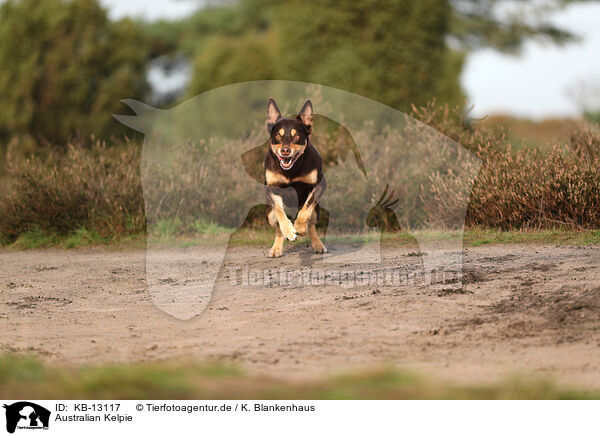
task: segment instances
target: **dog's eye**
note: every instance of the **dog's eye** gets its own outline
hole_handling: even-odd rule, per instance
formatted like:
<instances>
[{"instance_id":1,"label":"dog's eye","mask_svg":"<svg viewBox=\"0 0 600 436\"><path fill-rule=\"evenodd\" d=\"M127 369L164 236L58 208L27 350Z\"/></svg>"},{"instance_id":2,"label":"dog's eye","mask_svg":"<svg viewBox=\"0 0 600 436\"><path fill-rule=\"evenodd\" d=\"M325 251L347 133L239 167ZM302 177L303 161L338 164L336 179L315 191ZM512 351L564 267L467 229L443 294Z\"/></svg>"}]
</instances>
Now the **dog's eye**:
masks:
<instances>
[{"instance_id":1,"label":"dog's eye","mask_svg":"<svg viewBox=\"0 0 600 436\"><path fill-rule=\"evenodd\" d=\"M294 138L295 142L296 141L300 139L299 135L295 135Z\"/></svg>"}]
</instances>

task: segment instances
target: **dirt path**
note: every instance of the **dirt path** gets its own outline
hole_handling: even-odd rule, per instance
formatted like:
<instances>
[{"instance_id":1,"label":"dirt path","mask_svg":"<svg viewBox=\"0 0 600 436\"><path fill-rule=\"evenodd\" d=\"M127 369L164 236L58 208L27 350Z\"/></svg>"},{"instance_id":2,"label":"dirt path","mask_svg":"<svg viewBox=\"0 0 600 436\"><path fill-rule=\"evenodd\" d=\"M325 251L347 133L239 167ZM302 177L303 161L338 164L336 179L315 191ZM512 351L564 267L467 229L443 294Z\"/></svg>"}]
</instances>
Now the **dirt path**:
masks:
<instances>
[{"instance_id":1,"label":"dirt path","mask_svg":"<svg viewBox=\"0 0 600 436\"><path fill-rule=\"evenodd\" d=\"M232 360L251 371L286 377L308 377L389 362L454 381L486 382L518 372L554 376L558 381L578 386L600 388L600 247L486 246L465 250L466 285L459 291L438 290L414 285L359 285L348 289L335 284L281 287L234 285L224 275L206 312L186 322L171 317L154 306L145 287L144 251L72 250L48 250L0 253L0 320L3 334L0 343L2 351L31 352L47 360L73 364L115 361L143 361L178 357ZM300 248L297 244L288 255L278 260L266 259L262 248L234 248L226 259L259 270L282 266L294 267ZM418 265L421 257L407 248L387 264Z\"/></svg>"}]
</instances>

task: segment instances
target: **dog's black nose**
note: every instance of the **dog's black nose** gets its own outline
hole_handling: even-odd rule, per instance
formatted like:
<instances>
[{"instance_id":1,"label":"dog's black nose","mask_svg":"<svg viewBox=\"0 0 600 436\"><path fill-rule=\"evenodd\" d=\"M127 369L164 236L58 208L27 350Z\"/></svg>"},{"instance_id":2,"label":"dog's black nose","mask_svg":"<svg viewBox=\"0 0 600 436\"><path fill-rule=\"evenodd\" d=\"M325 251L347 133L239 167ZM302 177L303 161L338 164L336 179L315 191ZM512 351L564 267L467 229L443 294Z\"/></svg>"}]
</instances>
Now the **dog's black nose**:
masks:
<instances>
[{"instance_id":1,"label":"dog's black nose","mask_svg":"<svg viewBox=\"0 0 600 436\"><path fill-rule=\"evenodd\" d=\"M291 154L292 150L290 147L283 146L280 150L281 155L283 156L287 156Z\"/></svg>"}]
</instances>

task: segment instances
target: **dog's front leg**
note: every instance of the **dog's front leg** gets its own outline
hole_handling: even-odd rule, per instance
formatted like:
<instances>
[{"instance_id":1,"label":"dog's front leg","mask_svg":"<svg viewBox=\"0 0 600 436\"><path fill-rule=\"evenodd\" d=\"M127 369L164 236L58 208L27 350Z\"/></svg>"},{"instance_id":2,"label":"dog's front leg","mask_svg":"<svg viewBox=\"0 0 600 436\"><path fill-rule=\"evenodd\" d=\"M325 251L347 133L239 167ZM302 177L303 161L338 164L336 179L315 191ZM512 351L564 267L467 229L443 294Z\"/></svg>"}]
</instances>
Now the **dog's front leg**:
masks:
<instances>
[{"instance_id":1,"label":"dog's front leg","mask_svg":"<svg viewBox=\"0 0 600 436\"><path fill-rule=\"evenodd\" d=\"M319 202L321 197L326 189L327 185L326 184L325 177L322 177L321 180L313 189L309 194L304 204L298 213L294 224L294 228L299 235L304 235L307 231L307 225L309 221L314 218L315 209Z\"/></svg>"},{"instance_id":2,"label":"dog's front leg","mask_svg":"<svg viewBox=\"0 0 600 436\"><path fill-rule=\"evenodd\" d=\"M283 189L272 186L266 186L266 196L268 205L272 208L271 213L277 222L282 235L287 239L291 241L295 241L297 232L293 225L287 216L284 209L283 195L284 195Z\"/></svg>"}]
</instances>

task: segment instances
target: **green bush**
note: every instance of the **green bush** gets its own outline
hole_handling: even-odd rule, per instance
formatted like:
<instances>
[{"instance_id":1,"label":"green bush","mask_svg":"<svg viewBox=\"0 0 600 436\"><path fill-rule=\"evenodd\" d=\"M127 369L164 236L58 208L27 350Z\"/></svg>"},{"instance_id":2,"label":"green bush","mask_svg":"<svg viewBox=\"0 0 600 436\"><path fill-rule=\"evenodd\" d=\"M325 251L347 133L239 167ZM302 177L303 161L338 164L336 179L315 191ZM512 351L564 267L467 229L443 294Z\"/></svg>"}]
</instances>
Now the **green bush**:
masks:
<instances>
[{"instance_id":1,"label":"green bush","mask_svg":"<svg viewBox=\"0 0 600 436\"><path fill-rule=\"evenodd\" d=\"M411 102L422 104L434 97L457 104L465 101L458 81L464 56L447 48L446 39L452 10L445 0L398 0L347 2L320 0L309 2L294 0L245 0L234 4L200 11L190 22L188 30L197 37L192 78L187 94L191 96L227 84L253 80L277 79L301 81L326 85L350 91L376 100L399 109L408 109Z\"/></svg>"},{"instance_id":2,"label":"green bush","mask_svg":"<svg viewBox=\"0 0 600 436\"><path fill-rule=\"evenodd\" d=\"M92 133L99 137L125 131L110 115L123 109L118 100L125 98L144 98L148 89L145 76L150 50L149 44L140 28L132 20L110 21L96 0L9 0L0 4L0 75L0 93L2 100L0 111L0 144L18 136L29 142L65 144L69 137L77 136L88 137Z\"/></svg>"}]
</instances>

